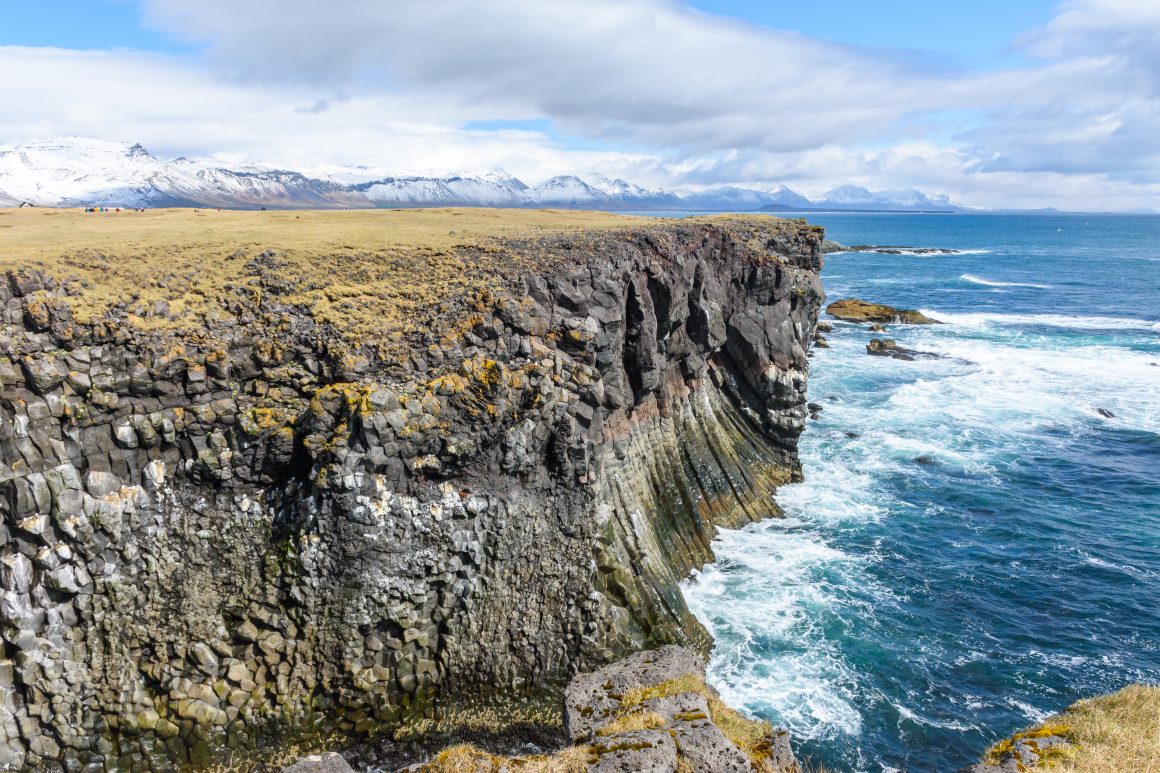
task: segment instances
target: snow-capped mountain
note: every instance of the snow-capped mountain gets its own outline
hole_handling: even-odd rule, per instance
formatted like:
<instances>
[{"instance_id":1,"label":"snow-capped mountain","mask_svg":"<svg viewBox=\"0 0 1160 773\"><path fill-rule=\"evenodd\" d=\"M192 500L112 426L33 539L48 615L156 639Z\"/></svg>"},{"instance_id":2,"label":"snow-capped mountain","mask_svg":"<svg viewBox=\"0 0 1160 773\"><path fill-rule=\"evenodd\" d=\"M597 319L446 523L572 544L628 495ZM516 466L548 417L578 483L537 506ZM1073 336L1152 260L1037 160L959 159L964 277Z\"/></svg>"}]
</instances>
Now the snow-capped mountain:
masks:
<instances>
[{"instance_id":1,"label":"snow-capped mountain","mask_svg":"<svg viewBox=\"0 0 1160 773\"><path fill-rule=\"evenodd\" d=\"M13 207L25 202L46 207L108 206L134 207L195 206L230 208L320 208L468 206L581 208L629 211L655 210L716 211L859 209L932 211L959 209L944 196L930 198L913 189L875 193L853 186L837 187L816 200L807 198L782 185L761 183L748 186L722 186L683 193L645 188L627 181L597 175L553 177L531 186L504 172L436 177L412 176L379 176L368 167L323 167L313 175L251 164L227 165L215 160L182 157L170 160L159 159L137 144L108 142L82 138L64 138L0 147L0 207Z\"/></svg>"},{"instance_id":2,"label":"snow-capped mountain","mask_svg":"<svg viewBox=\"0 0 1160 773\"><path fill-rule=\"evenodd\" d=\"M0 148L0 196L40 206L59 207L88 206L202 206L235 207L280 206L292 207L353 205L366 202L350 196L345 186L308 178L296 172L245 165L231 170L209 160L182 158L166 161L157 159L140 145L97 141L80 138L31 142L13 147Z\"/></svg>"},{"instance_id":3,"label":"snow-capped mountain","mask_svg":"<svg viewBox=\"0 0 1160 773\"><path fill-rule=\"evenodd\" d=\"M954 211L962 208L954 204L945 196L929 197L915 189L890 190L874 192L858 186L844 185L830 190L817 199L810 202L809 207L816 209L898 211Z\"/></svg>"},{"instance_id":4,"label":"snow-capped mountain","mask_svg":"<svg viewBox=\"0 0 1160 773\"><path fill-rule=\"evenodd\" d=\"M747 187L725 186L706 190L693 194L689 194L684 197L685 201L699 209L713 211L748 211L762 209L790 209L807 208L811 206L811 201L784 186L768 186L767 190L760 187Z\"/></svg>"},{"instance_id":5,"label":"snow-capped mountain","mask_svg":"<svg viewBox=\"0 0 1160 773\"><path fill-rule=\"evenodd\" d=\"M578 177L569 175L563 175L550 178L530 188L527 193L530 201L535 204L549 206L586 206L597 207L608 202L611 198L607 193L590 185Z\"/></svg>"}]
</instances>

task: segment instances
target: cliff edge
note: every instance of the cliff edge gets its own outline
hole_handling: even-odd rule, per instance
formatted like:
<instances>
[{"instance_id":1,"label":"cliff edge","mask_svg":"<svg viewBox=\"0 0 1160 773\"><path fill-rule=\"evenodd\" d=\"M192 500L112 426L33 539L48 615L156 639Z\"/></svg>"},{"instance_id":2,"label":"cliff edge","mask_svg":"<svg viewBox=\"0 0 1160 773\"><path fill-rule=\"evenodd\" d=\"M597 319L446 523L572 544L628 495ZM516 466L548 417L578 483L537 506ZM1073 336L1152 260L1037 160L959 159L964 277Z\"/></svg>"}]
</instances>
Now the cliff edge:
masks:
<instances>
[{"instance_id":1,"label":"cliff edge","mask_svg":"<svg viewBox=\"0 0 1160 773\"><path fill-rule=\"evenodd\" d=\"M308 746L378 734L559 721L559 696L571 677L644 648L673 643L705 652L710 639L686 608L677 583L708 559L716 525L735 526L771 515L773 489L801 476L795 448L805 420L806 352L821 304L821 230L768 217L663 220L480 211L285 213L148 214L142 221L34 221L5 248L0 308L0 767L200 765L292 740ZM80 228L93 232L89 247L51 242L56 232L75 240ZM188 223L191 230L180 244L163 241Z\"/></svg>"}]
</instances>

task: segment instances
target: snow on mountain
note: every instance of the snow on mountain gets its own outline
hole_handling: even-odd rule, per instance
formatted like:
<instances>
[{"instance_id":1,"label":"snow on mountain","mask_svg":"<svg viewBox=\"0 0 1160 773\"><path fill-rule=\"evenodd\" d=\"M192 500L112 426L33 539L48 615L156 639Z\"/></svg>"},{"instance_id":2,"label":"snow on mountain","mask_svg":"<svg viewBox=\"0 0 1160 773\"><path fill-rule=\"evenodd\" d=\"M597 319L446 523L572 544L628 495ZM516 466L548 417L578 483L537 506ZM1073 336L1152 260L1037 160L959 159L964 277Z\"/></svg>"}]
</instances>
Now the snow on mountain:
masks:
<instances>
[{"instance_id":1,"label":"snow on mountain","mask_svg":"<svg viewBox=\"0 0 1160 773\"><path fill-rule=\"evenodd\" d=\"M528 186L513 176L503 173L491 173L478 176L459 176L446 178L445 182L448 188L459 196L466 202L491 206L520 206L524 201Z\"/></svg>"},{"instance_id":2,"label":"snow on mountain","mask_svg":"<svg viewBox=\"0 0 1160 773\"><path fill-rule=\"evenodd\" d=\"M17 146L0 148L0 190L6 197L43 206L71 205L75 201L98 192L124 199L126 203L138 200L150 190L150 178L159 171L160 163L139 146L122 143L110 143L80 138L66 138L25 143ZM104 204L103 199L93 203Z\"/></svg>"},{"instance_id":3,"label":"snow on mountain","mask_svg":"<svg viewBox=\"0 0 1160 773\"><path fill-rule=\"evenodd\" d=\"M844 185L830 190L812 202L811 206L815 208L885 210L890 211L952 211L961 208L953 204L945 195L932 199L916 189L907 189L873 192L861 187L850 185Z\"/></svg>"},{"instance_id":4,"label":"snow on mountain","mask_svg":"<svg viewBox=\"0 0 1160 773\"><path fill-rule=\"evenodd\" d=\"M760 209L764 207L775 208L780 206L794 208L811 206L809 200L783 186L777 186L770 190L762 190L748 187L725 186L709 189L684 196L684 200L691 208L715 211L748 211Z\"/></svg>"},{"instance_id":5,"label":"snow on mountain","mask_svg":"<svg viewBox=\"0 0 1160 773\"><path fill-rule=\"evenodd\" d=\"M319 167L313 175L251 164L225 166L219 161L183 157L170 160L158 159L139 145L70 137L0 147L0 207L18 206L22 202L51 207L100 206L197 206L231 208L291 208L467 206L520 207L567 207L615 210L694 210L727 211L837 209L933 210L952 211L959 208L943 196L931 198L914 189L874 192L855 186L841 186L812 201L781 184L762 183L749 186L722 186L683 194L645 188L622 179L611 179L600 175L552 177L531 187L503 171L440 177L382 175L369 167Z\"/></svg>"},{"instance_id":6,"label":"snow on mountain","mask_svg":"<svg viewBox=\"0 0 1160 773\"><path fill-rule=\"evenodd\" d=\"M527 194L529 203L533 204L553 206L587 206L596 207L611 200L608 194L572 175L561 175L546 180L528 189Z\"/></svg>"},{"instance_id":7,"label":"snow on mountain","mask_svg":"<svg viewBox=\"0 0 1160 773\"><path fill-rule=\"evenodd\" d=\"M810 200L782 184L767 184L754 186L753 188L771 199L769 203L796 208L805 208L811 206Z\"/></svg>"},{"instance_id":8,"label":"snow on mountain","mask_svg":"<svg viewBox=\"0 0 1160 773\"><path fill-rule=\"evenodd\" d=\"M282 206L332 206L355 203L342 185L310 179L298 173L249 165L227 170L211 160L182 158L166 161L159 160L139 145L74 138L30 142L17 146L0 148L0 195L41 206L208 206L233 207Z\"/></svg>"},{"instance_id":9,"label":"snow on mountain","mask_svg":"<svg viewBox=\"0 0 1160 773\"><path fill-rule=\"evenodd\" d=\"M493 173L479 176L456 176L440 178L416 177L390 177L350 186L346 189L353 193L361 193L370 203L388 206L486 206L507 207L526 205L525 194L527 186L516 178L504 173Z\"/></svg>"}]
</instances>

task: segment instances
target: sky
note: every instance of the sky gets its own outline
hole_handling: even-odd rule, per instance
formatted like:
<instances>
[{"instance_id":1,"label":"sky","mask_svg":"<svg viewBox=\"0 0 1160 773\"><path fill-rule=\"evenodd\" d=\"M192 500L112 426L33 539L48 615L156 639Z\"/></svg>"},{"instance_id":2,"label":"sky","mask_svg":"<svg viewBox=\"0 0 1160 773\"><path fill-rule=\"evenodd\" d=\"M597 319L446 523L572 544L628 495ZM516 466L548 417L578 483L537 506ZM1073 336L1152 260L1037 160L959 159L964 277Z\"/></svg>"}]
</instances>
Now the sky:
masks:
<instances>
[{"instance_id":1,"label":"sky","mask_svg":"<svg viewBox=\"0 0 1160 773\"><path fill-rule=\"evenodd\" d=\"M967 4L921 0L832 0L810 3L781 0L349 0L56 0L50 3L0 0L0 145L65 135L141 143L157 156L197 155L319 172L356 165L381 174L449 174L505 170L531 183L562 173L597 173L674 191L726 185L786 185L809 195L846 183L882 190L912 187L972 206L1130 211L1160 209L1160 0L976 0Z\"/></svg>"}]
</instances>

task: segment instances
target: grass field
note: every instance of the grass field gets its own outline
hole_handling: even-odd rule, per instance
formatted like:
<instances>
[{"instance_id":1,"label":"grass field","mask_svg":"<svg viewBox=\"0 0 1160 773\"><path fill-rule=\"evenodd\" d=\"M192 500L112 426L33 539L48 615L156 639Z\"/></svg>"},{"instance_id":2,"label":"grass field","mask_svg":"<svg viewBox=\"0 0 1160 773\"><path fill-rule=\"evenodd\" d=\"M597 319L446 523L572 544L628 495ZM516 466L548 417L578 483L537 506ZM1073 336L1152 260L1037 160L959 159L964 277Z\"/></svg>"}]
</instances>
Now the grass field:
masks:
<instances>
[{"instance_id":1,"label":"grass field","mask_svg":"<svg viewBox=\"0 0 1160 773\"><path fill-rule=\"evenodd\" d=\"M163 210L88 213L78 210L0 210L0 270L39 269L70 284L69 303L78 321L98 320L119 303L126 303L132 321L145 329L190 326L222 309L223 294L261 293L274 279L282 302L304 304L319 322L331 322L351 337L405 331L442 299L484 289L502 271L536 259L536 254L513 254L502 246L506 238L532 239L558 232L621 229L650 220L595 212L464 209L326 211L265 211ZM258 269L252 261L266 251L274 251Z\"/></svg>"}]
</instances>

